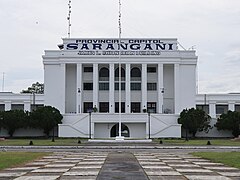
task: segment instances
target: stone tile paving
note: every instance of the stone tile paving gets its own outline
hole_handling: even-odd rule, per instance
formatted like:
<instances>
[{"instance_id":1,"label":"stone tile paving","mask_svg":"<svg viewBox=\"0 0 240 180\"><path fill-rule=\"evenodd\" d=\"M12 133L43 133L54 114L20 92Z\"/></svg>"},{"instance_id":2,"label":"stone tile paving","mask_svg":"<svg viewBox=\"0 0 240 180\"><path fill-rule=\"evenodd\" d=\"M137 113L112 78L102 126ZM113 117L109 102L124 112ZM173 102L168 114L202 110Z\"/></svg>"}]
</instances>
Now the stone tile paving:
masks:
<instances>
[{"instance_id":1,"label":"stone tile paving","mask_svg":"<svg viewBox=\"0 0 240 180\"><path fill-rule=\"evenodd\" d=\"M84 179L88 180L92 179L96 179L99 172L101 168L104 163L108 153L102 152L80 153L70 152L66 153L62 152L57 152L52 155L46 156L39 160L35 160L34 162L29 163L22 167L10 168L0 171L0 180L14 180L12 179L19 180L50 180L61 179L65 180L76 179Z\"/></svg>"},{"instance_id":2,"label":"stone tile paving","mask_svg":"<svg viewBox=\"0 0 240 180\"><path fill-rule=\"evenodd\" d=\"M72 180L76 179L87 180L93 180L97 179L102 168L110 154L107 152L56 152L51 155L43 157L43 158L27 164L22 167L8 168L0 171L0 180L56 180ZM146 152L139 152L133 153L136 159L150 180L182 180L186 179L195 180L240 180L240 169L226 166L220 163L215 163L205 159L197 157L184 153L153 153L145 151Z\"/></svg>"},{"instance_id":3,"label":"stone tile paving","mask_svg":"<svg viewBox=\"0 0 240 180\"><path fill-rule=\"evenodd\" d=\"M240 169L236 168L228 167L220 163L214 163L208 160L199 157L195 157L191 155L187 154L182 154L178 153L174 154L166 153L141 153L139 152L134 154L138 161L145 171L148 176L151 180L163 179L170 180L180 180L184 179L197 180L228 180L233 179L235 180L240 179Z\"/></svg>"}]
</instances>

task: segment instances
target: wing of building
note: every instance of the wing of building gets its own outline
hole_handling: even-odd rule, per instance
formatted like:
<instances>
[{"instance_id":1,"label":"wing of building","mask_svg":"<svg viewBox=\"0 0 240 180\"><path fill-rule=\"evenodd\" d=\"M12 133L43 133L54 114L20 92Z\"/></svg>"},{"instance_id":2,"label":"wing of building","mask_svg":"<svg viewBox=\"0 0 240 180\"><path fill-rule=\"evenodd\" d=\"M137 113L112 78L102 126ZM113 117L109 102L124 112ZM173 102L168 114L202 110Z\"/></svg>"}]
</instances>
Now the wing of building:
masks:
<instances>
[{"instance_id":1,"label":"wing of building","mask_svg":"<svg viewBox=\"0 0 240 180\"><path fill-rule=\"evenodd\" d=\"M177 119L181 111L186 108L198 107L206 110L213 118L213 122L216 121L217 114L223 111L239 109L240 99L239 95L197 95L196 69L197 63L197 58L195 50L180 50L178 47L177 39L166 39L162 38L146 39L122 39L120 43L118 39L111 38L87 39L69 38L63 40L63 44L59 45L59 50L46 50L43 56L44 72L44 96L37 97L43 100L39 104L50 105L58 108L63 115L63 124L59 125L58 134L61 137L89 137L89 134L93 138L108 138L117 136L118 132L119 110L121 110L122 134L126 137L134 138L175 137L181 137L181 125L177 124ZM21 108L27 110L31 110L31 104L33 104L32 95L20 99L20 95L1 93L0 98L0 110L9 110L17 105L22 104ZM208 136L219 136L220 133L215 130ZM121 108L119 108L119 89L121 89ZM207 134L199 134L203 137ZM223 134L224 137L230 134ZM121 70L119 75L119 66Z\"/></svg>"}]
</instances>

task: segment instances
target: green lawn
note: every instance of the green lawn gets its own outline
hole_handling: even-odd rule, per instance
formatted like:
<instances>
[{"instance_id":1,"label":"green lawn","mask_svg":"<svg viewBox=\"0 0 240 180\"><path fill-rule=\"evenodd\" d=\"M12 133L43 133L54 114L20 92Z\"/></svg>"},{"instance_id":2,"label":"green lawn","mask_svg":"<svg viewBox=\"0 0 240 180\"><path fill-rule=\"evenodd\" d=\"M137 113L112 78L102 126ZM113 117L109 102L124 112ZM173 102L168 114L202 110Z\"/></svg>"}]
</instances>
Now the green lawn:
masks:
<instances>
[{"instance_id":1,"label":"green lawn","mask_svg":"<svg viewBox=\"0 0 240 180\"><path fill-rule=\"evenodd\" d=\"M29 152L0 152L0 170L6 168L19 166L28 162L30 162L34 160L44 156L50 153Z\"/></svg>"},{"instance_id":2,"label":"green lawn","mask_svg":"<svg viewBox=\"0 0 240 180\"><path fill-rule=\"evenodd\" d=\"M18 139L7 139L4 141L0 141L0 146L28 146L30 141L32 140L34 146L76 146L83 145L89 139L67 138L55 138L55 143L54 141L53 143L51 138L47 139L29 139L31 138L20 139L16 138ZM180 145L178 146L190 145L201 146L206 145L208 140L211 142L212 146L240 146L240 141L234 141L230 139L196 139L192 139L188 141L185 141L185 139L161 139L164 145ZM160 140L160 139L153 139L153 143L154 142L159 144ZM79 139L81 142L81 144L78 143Z\"/></svg>"},{"instance_id":3,"label":"green lawn","mask_svg":"<svg viewBox=\"0 0 240 180\"><path fill-rule=\"evenodd\" d=\"M7 139L3 141L0 141L0 146L28 146L30 141L34 142L33 143L33 145L40 146L73 146L82 145L78 143L78 140L80 140L82 144L83 143L88 140L86 139L68 138L55 138L55 142L52 142L52 139L31 139L25 138L27 139Z\"/></svg>"},{"instance_id":4,"label":"green lawn","mask_svg":"<svg viewBox=\"0 0 240 180\"><path fill-rule=\"evenodd\" d=\"M195 152L190 154L197 156L208 159L214 162L217 162L222 163L226 165L238 168L240 168L240 152Z\"/></svg>"},{"instance_id":5,"label":"green lawn","mask_svg":"<svg viewBox=\"0 0 240 180\"><path fill-rule=\"evenodd\" d=\"M185 141L185 139L161 139L164 145L193 145L198 146L207 145L207 141L209 140L214 147L214 145L219 146L240 146L240 141L234 141L230 139L192 139L188 141ZM160 142L160 139L154 139L154 142Z\"/></svg>"}]
</instances>

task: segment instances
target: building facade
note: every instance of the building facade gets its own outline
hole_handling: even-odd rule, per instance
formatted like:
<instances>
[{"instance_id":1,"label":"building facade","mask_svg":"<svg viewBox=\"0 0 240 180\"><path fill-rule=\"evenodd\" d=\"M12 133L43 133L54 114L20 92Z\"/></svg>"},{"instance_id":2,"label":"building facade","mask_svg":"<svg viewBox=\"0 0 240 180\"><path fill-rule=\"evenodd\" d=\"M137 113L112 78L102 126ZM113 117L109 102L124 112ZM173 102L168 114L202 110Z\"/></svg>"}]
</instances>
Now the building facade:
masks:
<instances>
[{"instance_id":1,"label":"building facade","mask_svg":"<svg viewBox=\"0 0 240 180\"><path fill-rule=\"evenodd\" d=\"M59 126L59 136L88 136L90 129L92 137L107 138L116 136L119 117L119 86L121 86L121 116L126 136L133 138L145 138L149 135L148 110L151 118L150 131L151 137L181 137L181 127L177 122L177 115L185 108L195 107L196 87L196 71L197 57L194 51L186 51L178 50L177 43L177 39L122 39L120 44L118 39L63 39L63 44L59 46L61 50L49 51L45 51L43 58L44 68L45 100L45 104L54 106L58 108L64 116L63 124ZM89 122L88 112L92 109L97 109L97 112L91 114L91 128L86 128ZM121 65L121 78L119 78L119 65ZM121 52L119 56L119 48Z\"/></svg>"},{"instance_id":2,"label":"building facade","mask_svg":"<svg viewBox=\"0 0 240 180\"><path fill-rule=\"evenodd\" d=\"M240 94L197 94L196 73L197 59L196 52L192 50L179 50L178 47L177 39L122 39L120 43L118 39L74 39L63 39L63 44L59 44L59 50L46 50L43 56L44 72L44 95L34 94L17 94L2 92L0 94L0 111L15 109L21 109L27 111L31 111L36 108L45 105L50 105L59 109L63 116L63 124L60 124L58 130L58 136L63 137L113 138L118 136L118 125L119 119L121 116L122 128L122 135L131 138L136 138L181 137L181 126L176 122L182 109L196 107L202 109L208 113L212 118L211 125L215 124L219 115L230 110L240 111ZM208 133L198 133L197 136L219 137L230 137L232 133L225 131L218 131L214 128ZM18 130L14 136L42 135L42 132ZM1 129L0 136L5 136L7 132ZM119 56L119 49L121 53Z\"/></svg>"}]
</instances>

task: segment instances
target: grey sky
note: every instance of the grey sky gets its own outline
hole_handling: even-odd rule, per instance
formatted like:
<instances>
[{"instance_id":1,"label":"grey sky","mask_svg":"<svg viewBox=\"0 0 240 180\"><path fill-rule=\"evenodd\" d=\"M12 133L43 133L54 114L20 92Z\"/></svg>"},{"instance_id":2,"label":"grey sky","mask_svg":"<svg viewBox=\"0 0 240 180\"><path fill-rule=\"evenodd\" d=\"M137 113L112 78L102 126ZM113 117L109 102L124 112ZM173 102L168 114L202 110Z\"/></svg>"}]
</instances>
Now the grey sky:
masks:
<instances>
[{"instance_id":1,"label":"grey sky","mask_svg":"<svg viewBox=\"0 0 240 180\"><path fill-rule=\"evenodd\" d=\"M196 48L198 57L198 88L200 93L240 92L240 0L234 0L146 0L122 0L122 29L123 37L136 37L178 38L178 41L187 49L193 46ZM67 26L68 0L0 0L0 54L0 83L2 87L2 72L5 72L5 91L19 92L26 88L34 82L38 81L43 82L43 68L41 56L46 49L57 49L57 44L61 43L61 37L67 37ZM118 37L118 0L72 0L72 37Z\"/></svg>"}]
</instances>

